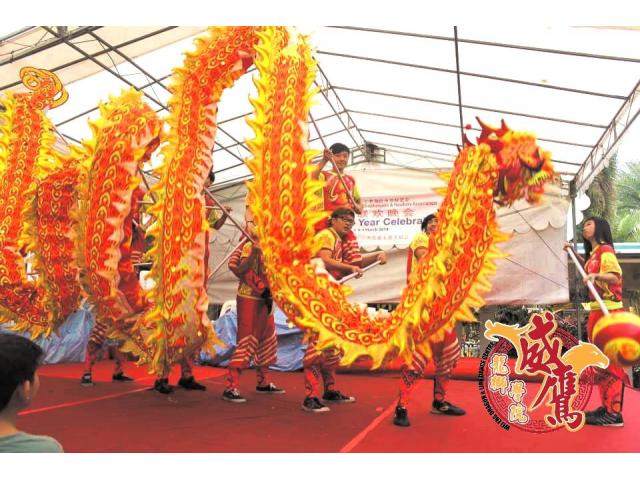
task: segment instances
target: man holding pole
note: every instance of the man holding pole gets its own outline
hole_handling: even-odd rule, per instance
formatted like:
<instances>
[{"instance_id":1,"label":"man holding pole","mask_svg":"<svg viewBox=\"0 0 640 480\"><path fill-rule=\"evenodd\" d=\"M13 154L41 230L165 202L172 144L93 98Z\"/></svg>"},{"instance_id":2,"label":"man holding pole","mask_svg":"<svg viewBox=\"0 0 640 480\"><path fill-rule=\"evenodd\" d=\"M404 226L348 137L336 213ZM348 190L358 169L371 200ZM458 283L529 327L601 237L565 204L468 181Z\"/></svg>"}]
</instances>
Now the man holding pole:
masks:
<instances>
[{"instance_id":1,"label":"man holding pole","mask_svg":"<svg viewBox=\"0 0 640 480\"><path fill-rule=\"evenodd\" d=\"M317 233L314 239L314 250L316 257L322 261L326 269L333 278L337 280L351 274L362 276L363 270L376 263L386 264L386 256L384 252L375 253L362 257L358 251L355 260L345 248L345 244L355 220L355 215L352 209L341 207L334 210L329 221L329 226ZM321 377L324 385L323 400L336 403L351 403L355 401L354 397L343 394L335 388L335 374L340 358L340 354L334 347L321 351L316 348L317 336L314 332L308 336L308 346L303 360L305 391L306 396L302 408L309 412L324 412L330 410L319 400L319 382Z\"/></svg>"},{"instance_id":2,"label":"man holding pole","mask_svg":"<svg viewBox=\"0 0 640 480\"><path fill-rule=\"evenodd\" d=\"M316 170L313 174L314 179L326 180L323 190L323 209L331 213L338 208L347 208L360 215L363 210L363 204L354 177L343 172L348 162L350 152L348 147L341 143L335 143L329 149L325 149L323 156ZM348 235L344 242L344 247L349 264L359 260L360 250L358 242L353 232L350 229ZM316 232L329 227L329 217L315 224ZM332 165L332 170L322 171L328 162Z\"/></svg>"},{"instance_id":3,"label":"man holding pole","mask_svg":"<svg viewBox=\"0 0 640 480\"><path fill-rule=\"evenodd\" d=\"M230 270L239 280L237 295L237 345L228 367L228 374L225 389L222 396L224 400L235 403L243 403L247 400L239 392L240 377L243 370L248 368L252 360L255 362L257 377L256 393L265 394L282 394L286 392L270 381L269 366L276 362L277 342L275 331L275 320L272 313L273 301L266 276L260 247L256 242L245 237L241 248L236 248L230 257L228 265ZM246 224L248 233L255 234L252 220Z\"/></svg>"},{"instance_id":4,"label":"man holding pole","mask_svg":"<svg viewBox=\"0 0 640 480\"><path fill-rule=\"evenodd\" d=\"M431 350L435 366L433 397L431 413L449 416L460 416L466 413L463 409L445 400L450 375L460 356L460 347L455 329L447 329L437 333L428 340L428 348ZM406 427L410 426L407 407L412 393L418 381L422 377L428 361L426 356L418 349L414 350L412 366L403 365L401 369L401 377L398 403L396 407L393 423L397 426ZM429 243L429 235L435 232L439 221L434 213L425 217L421 225L421 231L415 235L409 247L407 263L407 283L417 272L420 259L426 255Z\"/></svg>"}]
</instances>

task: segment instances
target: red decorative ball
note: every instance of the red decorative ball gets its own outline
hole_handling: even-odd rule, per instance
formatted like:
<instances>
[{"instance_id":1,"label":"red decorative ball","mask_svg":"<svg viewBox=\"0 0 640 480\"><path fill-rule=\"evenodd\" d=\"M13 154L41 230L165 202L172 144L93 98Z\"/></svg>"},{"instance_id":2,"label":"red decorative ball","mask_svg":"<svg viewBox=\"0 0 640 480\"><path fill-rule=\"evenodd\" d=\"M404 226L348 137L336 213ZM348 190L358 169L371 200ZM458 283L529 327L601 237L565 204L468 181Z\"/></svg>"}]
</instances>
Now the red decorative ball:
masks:
<instances>
[{"instance_id":1,"label":"red decorative ball","mask_svg":"<svg viewBox=\"0 0 640 480\"><path fill-rule=\"evenodd\" d=\"M620 312L611 314L600 319L593 328L592 335L593 343L613 362L625 367L640 364L640 317L634 314L627 312Z\"/></svg>"}]
</instances>

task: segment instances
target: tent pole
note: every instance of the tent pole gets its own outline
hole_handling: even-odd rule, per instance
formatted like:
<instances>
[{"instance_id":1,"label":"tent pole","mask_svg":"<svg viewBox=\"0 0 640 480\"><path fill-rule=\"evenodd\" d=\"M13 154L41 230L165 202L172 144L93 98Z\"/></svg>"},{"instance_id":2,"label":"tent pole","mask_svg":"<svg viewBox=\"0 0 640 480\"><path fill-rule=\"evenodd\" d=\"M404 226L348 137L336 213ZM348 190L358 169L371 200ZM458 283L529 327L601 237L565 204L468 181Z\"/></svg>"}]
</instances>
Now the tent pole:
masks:
<instances>
[{"instance_id":1,"label":"tent pole","mask_svg":"<svg viewBox=\"0 0 640 480\"><path fill-rule=\"evenodd\" d=\"M578 341L582 341L582 328L581 315L582 317L581 305L579 297L579 289L580 287L577 275L574 275L573 281L574 283L574 306L576 313L577 335ZM577 236L576 207L576 185L575 180L572 180L569 185L572 210L573 240L573 245L574 251L577 251Z\"/></svg>"},{"instance_id":2,"label":"tent pole","mask_svg":"<svg viewBox=\"0 0 640 480\"><path fill-rule=\"evenodd\" d=\"M464 127L462 107L461 88L460 73L459 56L458 43L457 26L454 26L454 44L455 48L456 68L457 87L458 97L458 105L460 125L461 141L461 145L465 145Z\"/></svg>"}]
</instances>

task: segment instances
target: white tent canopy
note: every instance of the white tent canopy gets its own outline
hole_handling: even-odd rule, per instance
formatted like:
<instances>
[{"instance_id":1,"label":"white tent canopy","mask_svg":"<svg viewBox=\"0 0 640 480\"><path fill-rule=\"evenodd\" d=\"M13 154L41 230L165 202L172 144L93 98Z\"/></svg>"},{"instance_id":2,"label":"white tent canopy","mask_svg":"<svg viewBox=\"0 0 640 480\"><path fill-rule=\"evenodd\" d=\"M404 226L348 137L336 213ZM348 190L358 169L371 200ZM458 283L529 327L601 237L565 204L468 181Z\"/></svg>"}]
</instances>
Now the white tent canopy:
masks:
<instances>
[{"instance_id":1,"label":"white tent canopy","mask_svg":"<svg viewBox=\"0 0 640 480\"><path fill-rule=\"evenodd\" d=\"M640 110L640 57L637 50L640 30L632 28L523 27L508 29L478 26L465 27L431 27L423 32L357 27L319 27L305 30L314 45L319 66L316 82L321 89L311 113L318 130L310 124L310 146L317 149L338 141L352 147L351 169L366 167L368 172L357 173L364 195L372 195L386 184L371 171L375 165L402 168L393 175L413 178L423 189L430 189L435 182L432 172L450 168L468 124L474 129L466 132L473 141L478 126L474 117L496 126L503 118L512 129L536 132L542 147L549 150L562 179L563 196L583 192L617 149L621 163L637 153L637 148L622 149L624 141L632 146L639 138L636 119ZM97 104L131 85L144 93L147 101L163 116L167 114L171 70L182 63L182 53L192 48L193 36L202 33L205 27L27 27L0 35L0 106L3 92L20 88L18 72L25 65L54 70L69 92L69 102L49 112L61 137L60 147L90 136L87 120L97 115ZM510 261L501 261L500 272L509 283L540 281L535 299L512 292L504 297L495 289L488 301L554 302L566 300L566 266L556 253L564 234L564 220L558 220L560 204L542 209L503 216L507 228L515 231ZM244 140L253 136L244 119L251 113L248 97L255 94L251 69L221 99L218 116L219 124L213 156L217 195L241 214L244 207L244 181L251 176L243 161L249 154ZM404 250L394 250L383 283L371 286L395 296L400 288L386 288L387 281L397 287L404 281L403 268L391 268L404 262ZM235 285L223 269L208 289L215 303L232 298ZM236 231L228 226L218 235L212 266L236 243ZM540 247L553 265L540 265ZM510 274L520 280L508 280Z\"/></svg>"},{"instance_id":2,"label":"white tent canopy","mask_svg":"<svg viewBox=\"0 0 640 480\"><path fill-rule=\"evenodd\" d=\"M464 125L476 127L475 116L495 125L503 118L513 129L535 131L543 147L550 150L566 187L573 181L577 192L584 191L620 144L620 139L639 113L640 65L637 49L640 31L633 28L596 28L528 27L515 29L470 27L430 27L429 31L397 31L356 27L321 27L308 29L319 64L317 83L322 89L312 114L326 143L340 141L354 148L353 162L378 160L425 169L447 168L456 154ZM51 27L28 27L0 36L0 92L19 87L19 68L28 65L55 70L70 93L69 101L49 114L68 143L89 136L87 118L95 116L98 102L130 85L144 92L150 104L165 115L171 69L181 64L181 53L191 48L193 35L203 32L203 27ZM218 182L234 182L250 174L241 162L249 154L243 141L252 135L243 118L251 111L247 97L254 92L250 72L222 97L214 162ZM311 146L319 149L323 146L312 127ZM366 145L376 145L381 154L373 159Z\"/></svg>"}]
</instances>

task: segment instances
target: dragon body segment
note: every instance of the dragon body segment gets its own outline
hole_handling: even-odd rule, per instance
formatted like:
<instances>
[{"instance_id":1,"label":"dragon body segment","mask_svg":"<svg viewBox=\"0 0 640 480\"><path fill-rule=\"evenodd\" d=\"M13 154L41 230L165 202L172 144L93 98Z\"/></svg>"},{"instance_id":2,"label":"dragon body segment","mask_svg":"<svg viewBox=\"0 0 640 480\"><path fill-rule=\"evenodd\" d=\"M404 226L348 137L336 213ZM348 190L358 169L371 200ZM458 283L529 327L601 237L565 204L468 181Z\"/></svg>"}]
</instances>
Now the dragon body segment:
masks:
<instances>
[{"instance_id":1,"label":"dragon body segment","mask_svg":"<svg viewBox=\"0 0 640 480\"><path fill-rule=\"evenodd\" d=\"M83 142L82 148L75 151L82 164L82 173L80 177L77 245L78 263L82 272L82 282L90 303L96 307L96 314L114 328L110 335L129 340L131 350L137 353L143 361L147 361L151 353L138 333L133 317L144 310L145 304L142 291L135 275L130 254L132 227L132 210L139 208L133 199L133 193L140 181L138 171L158 144L161 124L154 111L142 101L142 95L132 89L100 105L100 119L89 123L94 134L91 140Z\"/></svg>"},{"instance_id":2,"label":"dragon body segment","mask_svg":"<svg viewBox=\"0 0 640 480\"><path fill-rule=\"evenodd\" d=\"M254 157L246 163L255 177L248 185L257 240L262 250L274 299L297 326L318 332L318 348L336 346L344 350L343 365L362 355L372 357L374 368L399 355L410 362L416 349L429 358L428 341L461 319L472 319L470 307L480 307L500 253L495 244L509 238L497 229L494 203L509 204L519 198L537 201L544 183L554 176L548 153L540 151L531 135L511 131L503 124L499 130L484 126L476 146L467 141L456 160L449 181L438 216L439 229L431 235L427 252L403 293L398 307L391 315L371 317L349 302L350 287L335 283L325 274L317 274L312 265L314 225L327 213L320 210L322 181L313 180L307 126L316 68L307 39L299 35L292 42L286 29L279 27L215 27L196 40L196 50L187 53L183 66L174 70L166 133L160 152L159 181L148 192L155 203L147 212L155 218L148 232L155 242L149 253L153 286L145 298L137 283L122 280L132 269L130 256L132 195L139 181L137 172L159 143L162 124L137 92L127 91L100 107L102 118L90 124L95 137L74 151L73 159L59 164L44 153L54 141L45 116L28 111L27 105L53 105L50 100L10 95L2 126L0 168L11 175L0 186L0 289L10 289L9 306L27 318L32 331L40 331L33 325L52 325L29 299L41 294L24 281L20 259L15 254L23 241L43 250L38 268L61 279L74 277L73 267L53 269L48 265L68 258L69 242L61 244L62 257L35 240L32 227L25 230L32 240L21 239L21 223L11 216L18 206L46 209L47 202L59 203L58 212L74 201L73 183L78 181L77 250L85 290L101 317L112 322L111 336L125 340L123 350L136 353L152 372L166 376L172 364L217 341L205 316L208 302L205 287L205 205L202 188L212 165L211 152L215 138L217 106L223 91L235 82L256 58L258 98L251 99L256 115L248 121L256 136L247 143ZM70 221L49 219L43 210L42 215L25 214L29 224L48 234L62 235ZM76 291L61 284L49 291L57 299L76 298ZM27 145L11 144L14 132L27 138L37 125L41 134ZM18 193L27 191L38 177L42 180L35 202L30 203ZM46 169L55 163L60 168L56 174ZM23 125L19 120L18 112L25 111Z\"/></svg>"},{"instance_id":3,"label":"dragon body segment","mask_svg":"<svg viewBox=\"0 0 640 480\"><path fill-rule=\"evenodd\" d=\"M548 153L540 151L531 135L512 132L505 126L498 130L484 126L477 146L467 142L455 162L453 172L442 177L450 180L448 188L439 192L446 197L438 214L439 228L431 237L427 254L420 262L418 271L403 292L399 306L391 315L373 318L348 302L349 288L331 281L326 275L317 275L311 266L313 225L325 212L318 211L317 193L322 183L311 180L310 159L314 152L305 151L307 134L306 127L310 85L301 81L313 67L312 61L303 62L307 70L283 61L283 68L260 59L256 63L261 76L257 83L259 98L252 102L256 110L256 119L249 121L256 138L248 144L254 156L249 165L256 178L248 185L253 200L250 204L274 297L294 323L303 328L318 331L320 348L336 345L344 352L342 364L350 364L360 356L371 356L374 368L399 355L410 363L414 350L420 350L428 359L431 355L427 340L442 334L458 320L474 318L469 308L483 306L482 294L490 289L489 277L496 272L495 261L501 254L495 244L510 238L498 230L493 202L509 204L519 197L534 202L540 197L543 183L554 177ZM265 59L267 51L259 50Z\"/></svg>"},{"instance_id":4,"label":"dragon body segment","mask_svg":"<svg viewBox=\"0 0 640 480\"><path fill-rule=\"evenodd\" d=\"M3 101L6 111L0 115L0 246L0 322L12 322L15 331L29 331L34 338L51 334L78 305L80 296L77 280L77 270L73 261L73 246L68 237L73 223L70 206L74 203L76 171L71 161L63 159L54 149L55 138L52 124L45 114L46 110L66 102L67 95L58 78L49 71L32 68L23 68L20 73L23 84L31 91L24 93L8 93ZM29 280L25 264L25 255L33 253L29 261L34 268L35 280ZM57 261L66 262L58 266Z\"/></svg>"},{"instance_id":5,"label":"dragon body segment","mask_svg":"<svg viewBox=\"0 0 640 480\"><path fill-rule=\"evenodd\" d=\"M157 220L149 233L154 237L154 245L149 254L154 264L150 275L155 284L149 297L154 305L143 322L154 331L147 340L157 352L151 363L152 371L166 373L171 365L202 347L209 348L217 341L206 316L208 301L205 286L205 233L209 226L206 221L203 189L205 180L212 166L211 154L216 128L217 106L223 91L234 83L250 66L258 38L256 27L218 27L209 29L208 34L195 40L197 50L187 53L182 67L175 69L171 87L170 114L166 120L170 130L160 153L164 164L157 170L160 180L151 190L157 201L149 211Z\"/></svg>"}]
</instances>

